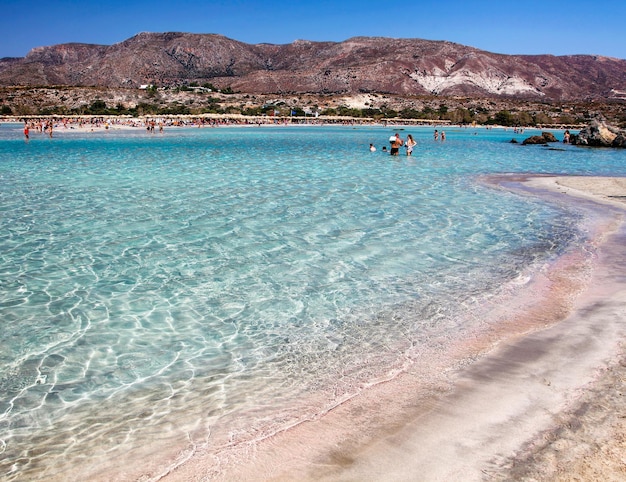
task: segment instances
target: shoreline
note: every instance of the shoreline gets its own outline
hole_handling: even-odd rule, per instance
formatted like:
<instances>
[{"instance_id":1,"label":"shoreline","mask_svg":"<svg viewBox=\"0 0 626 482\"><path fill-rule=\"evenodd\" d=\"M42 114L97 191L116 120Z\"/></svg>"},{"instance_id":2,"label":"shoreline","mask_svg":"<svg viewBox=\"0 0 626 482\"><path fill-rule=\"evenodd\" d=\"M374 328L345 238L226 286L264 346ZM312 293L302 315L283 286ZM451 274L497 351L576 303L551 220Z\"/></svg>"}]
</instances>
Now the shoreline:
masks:
<instances>
[{"instance_id":1,"label":"shoreline","mask_svg":"<svg viewBox=\"0 0 626 482\"><path fill-rule=\"evenodd\" d=\"M0 123L14 125L19 131L27 119L31 125L31 134L49 134L37 129L37 125L44 121L53 120L53 133L86 133L122 130L145 131L149 124L153 123L153 130L158 132L161 125L165 131L177 128L255 127L286 127L351 125L357 127L378 127L391 129L426 128L462 129L519 131L520 135L526 131L564 131L568 129L576 132L584 126L580 125L543 125L516 127L493 124L454 124L449 121L434 120L396 119L379 120L341 116L299 117L246 116L238 114L201 114L197 115L185 114L169 114L165 115L146 115L138 117L131 117L108 115L54 116L27 116L16 118L0 118Z\"/></svg>"},{"instance_id":2,"label":"shoreline","mask_svg":"<svg viewBox=\"0 0 626 482\"><path fill-rule=\"evenodd\" d=\"M491 326L489 333L471 332L471 340L454 348L457 365L426 358L402 375L377 385L326 414L246 448L242 459L197 452L192 459L161 476L160 480L309 480L465 480L616 480L626 477L626 422L624 418L626 367L625 333L626 307L626 281L620 268L626 267L626 178L566 176L499 176L486 181L502 188L567 203L586 203L606 215L600 235L592 238L593 255L589 266L581 256L564 257L553 279L550 274L527 289L532 292L551 286L541 303L513 305L514 312L499 312L497 305L492 307L503 326ZM426 383L420 371L441 374Z\"/></svg>"}]
</instances>

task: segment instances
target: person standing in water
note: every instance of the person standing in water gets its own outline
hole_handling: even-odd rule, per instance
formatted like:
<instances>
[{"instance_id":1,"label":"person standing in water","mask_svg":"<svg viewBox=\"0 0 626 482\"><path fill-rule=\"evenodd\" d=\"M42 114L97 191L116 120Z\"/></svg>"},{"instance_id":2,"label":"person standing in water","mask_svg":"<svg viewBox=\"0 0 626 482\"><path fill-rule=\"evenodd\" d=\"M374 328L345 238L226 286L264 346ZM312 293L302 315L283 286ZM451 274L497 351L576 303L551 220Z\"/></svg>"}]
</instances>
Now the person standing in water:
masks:
<instances>
[{"instance_id":1,"label":"person standing in water","mask_svg":"<svg viewBox=\"0 0 626 482\"><path fill-rule=\"evenodd\" d=\"M391 155L396 156L400 155L399 154L399 148L403 145L403 141L400 137L398 133L394 134L396 135L390 138L391 149L390 151Z\"/></svg>"},{"instance_id":2,"label":"person standing in water","mask_svg":"<svg viewBox=\"0 0 626 482\"><path fill-rule=\"evenodd\" d=\"M413 151L414 146L418 144L417 143L413 138L411 134L408 134L407 139L405 144L407 156L411 156Z\"/></svg>"}]
</instances>

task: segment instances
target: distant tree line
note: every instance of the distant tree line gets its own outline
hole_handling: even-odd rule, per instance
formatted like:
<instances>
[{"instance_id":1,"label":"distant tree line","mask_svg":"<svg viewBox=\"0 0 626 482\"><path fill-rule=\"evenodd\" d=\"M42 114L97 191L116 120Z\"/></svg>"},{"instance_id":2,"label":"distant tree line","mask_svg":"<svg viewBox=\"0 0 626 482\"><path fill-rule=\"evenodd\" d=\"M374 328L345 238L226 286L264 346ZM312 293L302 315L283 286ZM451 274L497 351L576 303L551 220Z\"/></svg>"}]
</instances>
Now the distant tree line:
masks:
<instances>
[{"instance_id":1,"label":"distant tree line","mask_svg":"<svg viewBox=\"0 0 626 482\"><path fill-rule=\"evenodd\" d=\"M524 111L514 112L502 110L490 115L486 109L472 109L458 108L450 110L443 104L437 109L426 107L422 109L406 108L399 111L382 108L353 108L345 106L316 110L317 114L324 116L343 116L361 119L370 118L375 120L408 119L447 120L454 124L470 124L475 123L487 125L518 126L532 126L551 123L574 124L586 123L588 119L581 117L572 117L568 115L550 116L544 112L528 112ZM175 102L164 105L142 101L133 107L127 107L120 103L110 107L104 100L98 99L87 105L75 108L68 108L64 106L46 107L40 108L34 115L127 115L135 117L147 115L222 114L240 114L250 116L274 115L300 117L312 116L314 114L300 106L268 105L252 107L246 105L222 107L218 98L209 97L200 102L195 101L184 103ZM19 115L6 105L1 105L0 115Z\"/></svg>"},{"instance_id":2,"label":"distant tree line","mask_svg":"<svg viewBox=\"0 0 626 482\"><path fill-rule=\"evenodd\" d=\"M452 101L453 107L441 101L436 101L419 108L411 106L396 110L384 104L377 107L367 106L359 108L342 105L330 108L321 108L316 105L288 105L283 101L260 105L250 105L250 99L255 100L254 96L244 95L238 105L213 96L213 92L224 94L236 94L230 87L218 89L212 83L192 83L172 87L160 88L177 92L193 91L197 95L189 96L183 101L172 101L165 103L154 84L147 85L143 100L135 105L129 106L119 103L113 105L99 98L86 105L71 108L63 104L33 108L11 107L5 99L0 98L0 115L123 115L135 117L149 115L240 114L250 116L273 116L310 117L315 115L351 117L357 119L392 120L444 120L456 124L471 124L513 126L534 126L544 124L586 124L594 114L582 108L563 111L557 106L534 106L535 110L528 106L521 106L516 109L502 110L488 109L489 104L475 102L469 99L464 103ZM622 125L626 125L626 112L617 122ZM578 110L578 114L570 114L573 110Z\"/></svg>"}]
</instances>

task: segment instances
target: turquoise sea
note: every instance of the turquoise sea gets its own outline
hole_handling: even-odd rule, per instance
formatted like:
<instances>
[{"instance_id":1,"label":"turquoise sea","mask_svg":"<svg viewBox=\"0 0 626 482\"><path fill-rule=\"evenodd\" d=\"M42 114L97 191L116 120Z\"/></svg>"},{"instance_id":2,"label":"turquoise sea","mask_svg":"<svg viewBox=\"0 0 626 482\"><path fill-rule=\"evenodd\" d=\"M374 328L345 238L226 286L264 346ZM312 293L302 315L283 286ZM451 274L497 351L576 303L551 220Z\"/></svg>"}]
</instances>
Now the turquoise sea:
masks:
<instances>
[{"instance_id":1,"label":"turquoise sea","mask_svg":"<svg viewBox=\"0 0 626 482\"><path fill-rule=\"evenodd\" d=\"M428 349L444 350L475 320L462 314L507 284L541 267L586 238L581 213L536 198L494 188L480 181L486 174L539 173L626 176L626 150L579 148L559 143L548 148L510 143L538 132L446 127L447 141L433 141L433 127L330 126L173 128L152 135L141 129L87 133L57 132L53 138L34 132L26 143L19 124L2 124L0 134L0 480L86 480L85 475L151 462L143 480L153 480L198 450L217 454L237 446L249 447L265 437L322 414L380 380L392 377ZM380 150L394 132L413 135L418 142L412 157L392 157ZM369 153L370 142L379 148Z\"/></svg>"}]
</instances>

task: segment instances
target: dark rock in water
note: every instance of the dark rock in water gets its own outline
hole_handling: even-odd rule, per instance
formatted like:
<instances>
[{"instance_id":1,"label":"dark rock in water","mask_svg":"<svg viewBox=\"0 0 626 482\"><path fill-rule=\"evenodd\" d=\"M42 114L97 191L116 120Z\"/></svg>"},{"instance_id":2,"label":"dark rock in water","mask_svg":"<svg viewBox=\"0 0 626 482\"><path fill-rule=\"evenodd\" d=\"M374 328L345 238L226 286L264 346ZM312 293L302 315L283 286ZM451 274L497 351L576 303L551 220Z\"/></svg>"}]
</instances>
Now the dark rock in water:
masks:
<instances>
[{"instance_id":1,"label":"dark rock in water","mask_svg":"<svg viewBox=\"0 0 626 482\"><path fill-rule=\"evenodd\" d=\"M531 144L535 144L544 145L550 142L559 142L556 138L552 133L548 132L542 132L541 136L532 136L524 140L522 144L524 145Z\"/></svg>"},{"instance_id":2,"label":"dark rock in water","mask_svg":"<svg viewBox=\"0 0 626 482\"><path fill-rule=\"evenodd\" d=\"M548 142L544 136L540 136L536 135L537 136L532 136L525 139L522 143L524 145L544 145L548 143Z\"/></svg>"},{"instance_id":3,"label":"dark rock in water","mask_svg":"<svg viewBox=\"0 0 626 482\"><path fill-rule=\"evenodd\" d=\"M554 135L552 133L548 132L542 132L542 137L544 137L545 138L547 142L558 142L558 141Z\"/></svg>"},{"instance_id":4,"label":"dark rock in water","mask_svg":"<svg viewBox=\"0 0 626 482\"><path fill-rule=\"evenodd\" d=\"M512 139L510 140L512 141L508 141L511 143L516 144L519 142L514 138Z\"/></svg>"},{"instance_id":5,"label":"dark rock in water","mask_svg":"<svg viewBox=\"0 0 626 482\"><path fill-rule=\"evenodd\" d=\"M578 145L600 147L626 147L626 131L618 129L617 127L608 125L604 122L599 120L593 120L589 125L581 130L578 135L571 139L571 143Z\"/></svg>"},{"instance_id":6,"label":"dark rock in water","mask_svg":"<svg viewBox=\"0 0 626 482\"><path fill-rule=\"evenodd\" d=\"M621 131L615 138L612 143L612 147L620 147L625 148L626 146L626 131Z\"/></svg>"}]
</instances>

